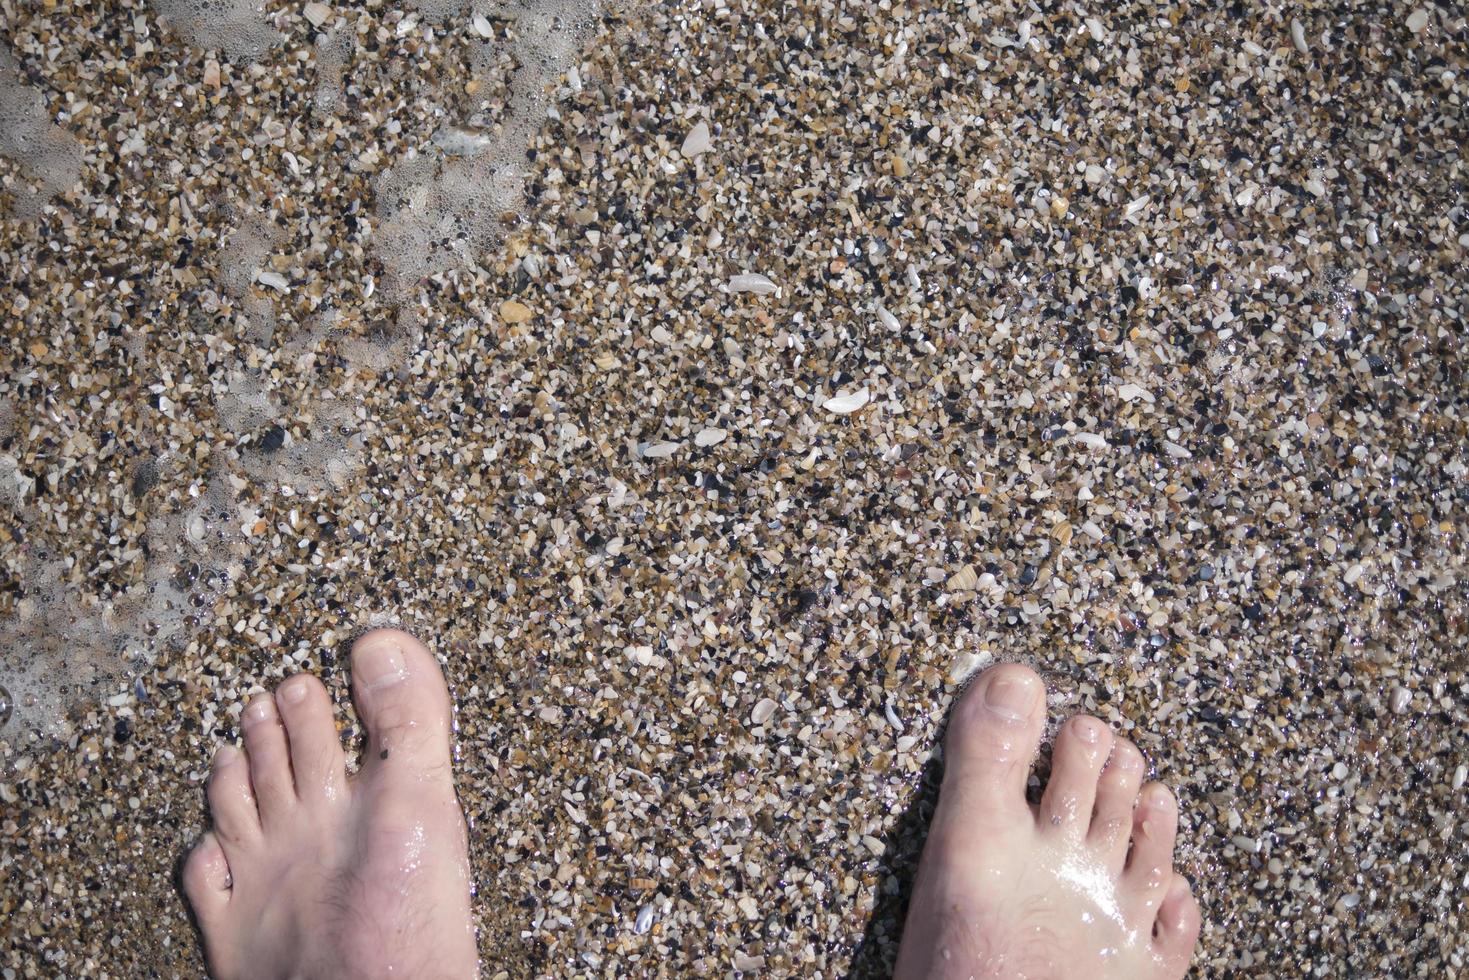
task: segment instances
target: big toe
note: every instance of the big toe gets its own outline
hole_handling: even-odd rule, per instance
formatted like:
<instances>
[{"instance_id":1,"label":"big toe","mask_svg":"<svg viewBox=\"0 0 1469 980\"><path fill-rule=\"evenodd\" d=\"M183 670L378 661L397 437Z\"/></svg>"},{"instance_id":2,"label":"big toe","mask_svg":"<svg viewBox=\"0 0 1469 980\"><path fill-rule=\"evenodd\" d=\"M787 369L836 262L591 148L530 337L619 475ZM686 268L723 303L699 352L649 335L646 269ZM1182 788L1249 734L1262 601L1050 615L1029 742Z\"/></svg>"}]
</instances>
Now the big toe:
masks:
<instances>
[{"instance_id":1,"label":"big toe","mask_svg":"<svg viewBox=\"0 0 1469 980\"><path fill-rule=\"evenodd\" d=\"M395 629L378 629L363 635L352 647L353 696L369 736L364 772L412 770L416 775L450 770L450 698L439 664L426 647L413 636Z\"/></svg>"},{"instance_id":2,"label":"big toe","mask_svg":"<svg viewBox=\"0 0 1469 980\"><path fill-rule=\"evenodd\" d=\"M990 668L972 685L952 712L945 741L945 776L940 800L964 813L966 822L982 822L988 817L999 819L1030 819L1025 797L1025 786L1045 722L1044 684L1036 673L1023 665L1006 663Z\"/></svg>"}]
</instances>

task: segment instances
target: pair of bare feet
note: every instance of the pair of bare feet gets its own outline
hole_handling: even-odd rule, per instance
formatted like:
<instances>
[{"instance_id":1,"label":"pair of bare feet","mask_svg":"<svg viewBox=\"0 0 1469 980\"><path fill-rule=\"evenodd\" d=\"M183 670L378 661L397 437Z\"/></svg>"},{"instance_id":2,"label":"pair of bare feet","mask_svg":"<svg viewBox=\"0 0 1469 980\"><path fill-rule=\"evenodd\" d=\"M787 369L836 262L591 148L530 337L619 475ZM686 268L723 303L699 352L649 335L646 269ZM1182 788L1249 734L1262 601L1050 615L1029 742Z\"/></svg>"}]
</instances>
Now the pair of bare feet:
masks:
<instances>
[{"instance_id":1,"label":"pair of bare feet","mask_svg":"<svg viewBox=\"0 0 1469 980\"><path fill-rule=\"evenodd\" d=\"M202 933L211 974L220 980L238 977L468 978L477 974L465 827L450 770L450 698L436 660L422 644L403 632L376 629L352 648L353 697L369 737L361 770L349 779L328 693L315 677L300 674L250 701L242 714L244 753L226 745L217 753L207 792L214 824L185 861L182 880ZM954 708L946 741L945 776L914 891L897 967L898 977L993 977L1178 978L1185 972L1199 929L1199 913L1186 881L1170 867L1177 817L1173 796L1160 784L1140 785L1145 765L1139 751L1094 717L1070 718L1056 740L1051 777L1038 809L1026 803L1025 784L1045 723L1044 688L1032 670L1001 664L982 675Z\"/></svg>"}]
</instances>

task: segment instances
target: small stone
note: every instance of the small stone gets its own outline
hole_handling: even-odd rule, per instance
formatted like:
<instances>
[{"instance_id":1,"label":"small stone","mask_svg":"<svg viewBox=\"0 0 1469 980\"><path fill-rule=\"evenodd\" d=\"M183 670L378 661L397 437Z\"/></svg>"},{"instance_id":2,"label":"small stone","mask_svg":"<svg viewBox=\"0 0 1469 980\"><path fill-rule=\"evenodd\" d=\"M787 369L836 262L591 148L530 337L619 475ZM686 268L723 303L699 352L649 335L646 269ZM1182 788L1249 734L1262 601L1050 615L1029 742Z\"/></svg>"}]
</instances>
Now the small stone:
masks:
<instances>
[{"instance_id":1,"label":"small stone","mask_svg":"<svg viewBox=\"0 0 1469 980\"><path fill-rule=\"evenodd\" d=\"M1102 435L1089 432L1077 432L1071 436L1073 441L1090 449L1099 450L1107 449L1108 445L1107 440Z\"/></svg>"},{"instance_id":2,"label":"small stone","mask_svg":"<svg viewBox=\"0 0 1469 980\"><path fill-rule=\"evenodd\" d=\"M1408 29L1413 33L1420 33L1427 27L1429 20L1429 13L1427 9L1423 8L1418 8L1408 15L1405 22Z\"/></svg>"},{"instance_id":3,"label":"small stone","mask_svg":"<svg viewBox=\"0 0 1469 980\"><path fill-rule=\"evenodd\" d=\"M268 270L262 270L256 273L256 281L284 293L289 292L289 281L279 273Z\"/></svg>"},{"instance_id":4,"label":"small stone","mask_svg":"<svg viewBox=\"0 0 1469 980\"><path fill-rule=\"evenodd\" d=\"M695 445L702 448L718 444L723 441L727 436L727 432L723 428L710 428L702 429L697 433L694 439Z\"/></svg>"},{"instance_id":5,"label":"small stone","mask_svg":"<svg viewBox=\"0 0 1469 980\"><path fill-rule=\"evenodd\" d=\"M202 82L207 87L219 89L221 82L221 70L218 62L212 59L205 62Z\"/></svg>"},{"instance_id":6,"label":"small stone","mask_svg":"<svg viewBox=\"0 0 1469 980\"><path fill-rule=\"evenodd\" d=\"M1299 53L1304 55L1309 53L1309 48L1302 23L1298 19L1293 19L1290 24L1290 34L1293 44Z\"/></svg>"},{"instance_id":7,"label":"small stone","mask_svg":"<svg viewBox=\"0 0 1469 980\"><path fill-rule=\"evenodd\" d=\"M773 699L766 697L757 702L751 712L750 719L752 725L760 726L770 719L778 707L778 703Z\"/></svg>"},{"instance_id":8,"label":"small stone","mask_svg":"<svg viewBox=\"0 0 1469 980\"><path fill-rule=\"evenodd\" d=\"M640 453L644 458L666 458L673 455L679 447L679 442L657 442L642 447Z\"/></svg>"},{"instance_id":9,"label":"small stone","mask_svg":"<svg viewBox=\"0 0 1469 980\"><path fill-rule=\"evenodd\" d=\"M1117 395L1125 401L1141 400L1149 404L1154 403L1155 399L1151 393L1139 385L1131 383L1118 386Z\"/></svg>"},{"instance_id":10,"label":"small stone","mask_svg":"<svg viewBox=\"0 0 1469 980\"><path fill-rule=\"evenodd\" d=\"M475 32L483 39L492 39L494 36L493 26L487 18L482 15L476 15L472 18L471 25Z\"/></svg>"},{"instance_id":11,"label":"small stone","mask_svg":"<svg viewBox=\"0 0 1469 980\"><path fill-rule=\"evenodd\" d=\"M525 305L515 300L506 300L499 306L499 316L508 323L516 324L528 321L533 315L532 311Z\"/></svg>"},{"instance_id":12,"label":"small stone","mask_svg":"<svg viewBox=\"0 0 1469 980\"><path fill-rule=\"evenodd\" d=\"M1412 700L1412 693L1406 688L1400 685L1392 688L1390 695L1390 710L1396 714L1402 714L1406 712Z\"/></svg>"},{"instance_id":13,"label":"small stone","mask_svg":"<svg viewBox=\"0 0 1469 980\"><path fill-rule=\"evenodd\" d=\"M1069 201L1063 196L1055 195L1050 200L1050 209L1053 217L1059 218L1065 216L1069 209Z\"/></svg>"},{"instance_id":14,"label":"small stone","mask_svg":"<svg viewBox=\"0 0 1469 980\"><path fill-rule=\"evenodd\" d=\"M706 121L701 119L688 132L681 146L681 152L684 157L689 158L696 157L708 151L712 146L712 140L710 130Z\"/></svg>"},{"instance_id":15,"label":"small stone","mask_svg":"<svg viewBox=\"0 0 1469 980\"><path fill-rule=\"evenodd\" d=\"M779 287L770 279L762 274L754 273L733 275L728 281L727 288L731 293L748 292L757 295L768 295L776 293Z\"/></svg>"},{"instance_id":16,"label":"small stone","mask_svg":"<svg viewBox=\"0 0 1469 980\"><path fill-rule=\"evenodd\" d=\"M827 399L822 403L822 407L835 414L849 414L858 410L865 406L870 401L870 393L867 388L863 388L856 392L836 396Z\"/></svg>"}]
</instances>

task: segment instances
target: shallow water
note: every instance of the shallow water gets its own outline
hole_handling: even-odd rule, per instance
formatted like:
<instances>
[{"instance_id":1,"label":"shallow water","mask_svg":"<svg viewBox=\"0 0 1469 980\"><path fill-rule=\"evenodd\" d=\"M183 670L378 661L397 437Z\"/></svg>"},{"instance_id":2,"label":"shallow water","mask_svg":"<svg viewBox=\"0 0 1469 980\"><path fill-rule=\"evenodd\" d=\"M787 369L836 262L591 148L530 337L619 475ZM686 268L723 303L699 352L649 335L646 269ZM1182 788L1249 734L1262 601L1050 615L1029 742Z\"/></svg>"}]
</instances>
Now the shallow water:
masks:
<instances>
[{"instance_id":1,"label":"shallow water","mask_svg":"<svg viewBox=\"0 0 1469 980\"><path fill-rule=\"evenodd\" d=\"M344 704L343 643L369 623L394 621L434 638L458 698L461 788L473 827L482 950L512 975L632 972L878 975L889 960L933 788L932 745L965 673L995 659L1026 660L1048 677L1055 715L1090 710L1128 732L1181 797L1181 862L1206 910L1197 975L1447 975L1462 968L1466 730L1464 288L1465 21L1455 8L1093 9L1062 5L667 5L624 16L573 6L230 5L209 22L173 2L127 10L0 6L2 136L0 255L0 682L13 705L0 733L0 906L7 912L0 967L42 973L197 973L196 944L171 880L174 859L204 825L200 779L249 691L300 668L321 671Z\"/></svg>"}]
</instances>

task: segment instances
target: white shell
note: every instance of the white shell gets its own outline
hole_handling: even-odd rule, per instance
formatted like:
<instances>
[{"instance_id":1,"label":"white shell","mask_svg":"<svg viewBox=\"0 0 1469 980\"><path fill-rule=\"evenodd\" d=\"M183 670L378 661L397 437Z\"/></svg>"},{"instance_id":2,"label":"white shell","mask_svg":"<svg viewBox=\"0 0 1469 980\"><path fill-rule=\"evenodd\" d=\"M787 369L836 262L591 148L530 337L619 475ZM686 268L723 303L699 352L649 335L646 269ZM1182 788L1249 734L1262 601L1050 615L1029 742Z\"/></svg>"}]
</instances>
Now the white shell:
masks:
<instances>
[{"instance_id":1,"label":"white shell","mask_svg":"<svg viewBox=\"0 0 1469 980\"><path fill-rule=\"evenodd\" d=\"M472 26L476 33L481 37L485 39L489 39L493 38L494 34L492 26L488 19L481 15L475 15L472 20Z\"/></svg>"},{"instance_id":2,"label":"white shell","mask_svg":"<svg viewBox=\"0 0 1469 980\"><path fill-rule=\"evenodd\" d=\"M694 440L696 446L701 447L705 447L715 445L723 441L727 436L726 430L719 428L706 428L696 434Z\"/></svg>"},{"instance_id":3,"label":"white shell","mask_svg":"<svg viewBox=\"0 0 1469 980\"><path fill-rule=\"evenodd\" d=\"M674 454L678 449L680 444L676 442L659 442L646 445L641 448L640 454L647 458L665 458Z\"/></svg>"},{"instance_id":4,"label":"white shell","mask_svg":"<svg viewBox=\"0 0 1469 980\"><path fill-rule=\"evenodd\" d=\"M303 9L304 16L314 27L320 27L332 17L332 8L325 3L315 2L308 2Z\"/></svg>"},{"instance_id":5,"label":"white shell","mask_svg":"<svg viewBox=\"0 0 1469 980\"><path fill-rule=\"evenodd\" d=\"M762 274L754 273L733 275L728 281L727 287L730 292L748 292L758 295L769 295L777 292L778 286L770 279Z\"/></svg>"},{"instance_id":6,"label":"white shell","mask_svg":"<svg viewBox=\"0 0 1469 980\"><path fill-rule=\"evenodd\" d=\"M285 277L280 274L273 271L265 270L259 270L256 275L256 280L263 285L271 287L283 293L289 292L289 284Z\"/></svg>"},{"instance_id":7,"label":"white shell","mask_svg":"<svg viewBox=\"0 0 1469 980\"><path fill-rule=\"evenodd\" d=\"M1092 449L1105 449L1109 447L1105 437L1095 433L1087 432L1079 432L1072 435L1072 440L1085 446Z\"/></svg>"},{"instance_id":8,"label":"white shell","mask_svg":"<svg viewBox=\"0 0 1469 980\"><path fill-rule=\"evenodd\" d=\"M636 917L633 930L635 934L640 935L647 933L650 929L654 919L654 910L652 905L645 905L639 911Z\"/></svg>"},{"instance_id":9,"label":"white shell","mask_svg":"<svg viewBox=\"0 0 1469 980\"><path fill-rule=\"evenodd\" d=\"M1422 7L1413 11L1407 18L1405 23L1408 29L1414 33L1419 33L1425 29L1429 20L1429 14L1427 10Z\"/></svg>"},{"instance_id":10,"label":"white shell","mask_svg":"<svg viewBox=\"0 0 1469 980\"><path fill-rule=\"evenodd\" d=\"M777 702L767 697L760 700L754 707L750 716L751 723L757 726L761 725L771 718L778 706Z\"/></svg>"},{"instance_id":11,"label":"white shell","mask_svg":"<svg viewBox=\"0 0 1469 980\"><path fill-rule=\"evenodd\" d=\"M836 414L849 414L858 410L867 405L870 400L870 393L867 388L863 388L856 392L836 396L826 400L821 406L825 409Z\"/></svg>"},{"instance_id":12,"label":"white shell","mask_svg":"<svg viewBox=\"0 0 1469 980\"><path fill-rule=\"evenodd\" d=\"M1156 400L1151 393L1137 384L1128 383L1118 387L1117 392L1118 396L1127 402L1140 399L1148 403L1152 403Z\"/></svg>"},{"instance_id":13,"label":"white shell","mask_svg":"<svg viewBox=\"0 0 1469 980\"><path fill-rule=\"evenodd\" d=\"M876 309L877 315L879 319L888 330L895 331L900 330L900 324L897 318L883 306L879 305Z\"/></svg>"},{"instance_id":14,"label":"white shell","mask_svg":"<svg viewBox=\"0 0 1469 980\"><path fill-rule=\"evenodd\" d=\"M1290 26L1290 35L1293 43L1298 52L1304 55L1309 53L1309 48L1303 26L1299 20L1292 19Z\"/></svg>"},{"instance_id":15,"label":"white shell","mask_svg":"<svg viewBox=\"0 0 1469 980\"><path fill-rule=\"evenodd\" d=\"M709 150L712 145L712 140L709 127L706 121L702 119L690 129L683 142L681 148L682 155L687 158L695 157Z\"/></svg>"}]
</instances>

